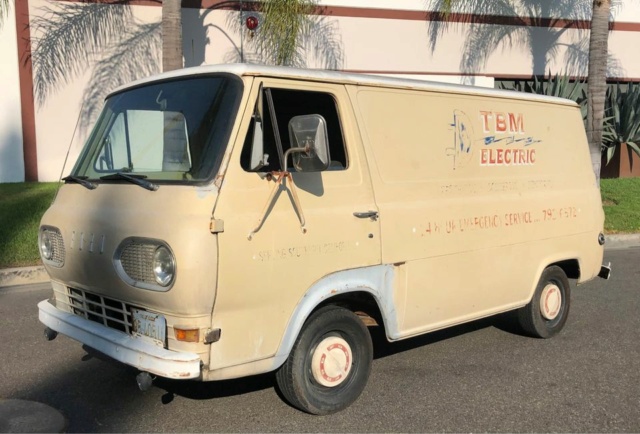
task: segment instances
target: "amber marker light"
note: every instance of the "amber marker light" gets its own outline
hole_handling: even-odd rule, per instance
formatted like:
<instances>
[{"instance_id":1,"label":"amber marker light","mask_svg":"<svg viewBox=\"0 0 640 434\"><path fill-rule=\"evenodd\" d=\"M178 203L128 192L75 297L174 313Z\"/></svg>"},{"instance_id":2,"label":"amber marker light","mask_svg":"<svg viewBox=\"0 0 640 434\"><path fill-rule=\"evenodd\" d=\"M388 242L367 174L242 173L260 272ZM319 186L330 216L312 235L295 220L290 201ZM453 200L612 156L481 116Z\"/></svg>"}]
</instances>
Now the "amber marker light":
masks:
<instances>
[{"instance_id":1,"label":"amber marker light","mask_svg":"<svg viewBox=\"0 0 640 434\"><path fill-rule=\"evenodd\" d=\"M199 329L186 329L174 328L175 337L178 341L191 342L199 342Z\"/></svg>"}]
</instances>

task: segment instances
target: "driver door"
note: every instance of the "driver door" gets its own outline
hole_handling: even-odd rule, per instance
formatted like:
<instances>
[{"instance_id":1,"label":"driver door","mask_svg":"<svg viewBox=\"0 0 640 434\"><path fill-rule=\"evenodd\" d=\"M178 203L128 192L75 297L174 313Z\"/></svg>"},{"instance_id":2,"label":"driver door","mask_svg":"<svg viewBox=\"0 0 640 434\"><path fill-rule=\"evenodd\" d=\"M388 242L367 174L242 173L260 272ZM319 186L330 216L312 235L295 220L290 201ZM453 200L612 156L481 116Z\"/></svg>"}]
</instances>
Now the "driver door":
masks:
<instances>
[{"instance_id":1,"label":"driver door","mask_svg":"<svg viewBox=\"0 0 640 434\"><path fill-rule=\"evenodd\" d=\"M367 163L345 87L341 85L259 78L253 83L251 94L231 156L215 211L215 217L224 221L224 232L218 233L219 251L218 286L213 318L214 327L222 328L225 338L218 342L211 356L211 369L267 358L275 354L292 314L310 286L320 279L337 271L381 264L380 230ZM293 185L289 182L279 189L272 174L282 169L282 154L291 144L287 125L294 116L320 114L326 120L331 161L329 169L318 172L292 173ZM257 112L261 119L265 144L265 166L257 172L251 172L251 152ZM267 107L267 99L258 95L270 91L273 107ZM274 137L278 132L281 138L282 151L275 145ZM305 222L305 231L301 226L302 215ZM299 210L294 198L299 197Z\"/></svg>"}]
</instances>

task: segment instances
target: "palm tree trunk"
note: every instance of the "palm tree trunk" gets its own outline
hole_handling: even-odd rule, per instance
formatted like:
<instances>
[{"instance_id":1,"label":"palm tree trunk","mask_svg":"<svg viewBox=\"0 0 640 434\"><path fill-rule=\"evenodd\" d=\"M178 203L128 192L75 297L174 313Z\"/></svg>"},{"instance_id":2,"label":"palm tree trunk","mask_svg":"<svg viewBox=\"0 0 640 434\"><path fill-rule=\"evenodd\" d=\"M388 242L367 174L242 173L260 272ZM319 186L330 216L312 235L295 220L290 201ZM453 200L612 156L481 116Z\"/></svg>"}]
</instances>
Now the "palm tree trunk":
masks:
<instances>
[{"instance_id":1,"label":"palm tree trunk","mask_svg":"<svg viewBox=\"0 0 640 434\"><path fill-rule=\"evenodd\" d=\"M593 13L591 23L588 76L587 113L587 135L593 168L598 184L600 179L602 137L605 99L607 87L606 80L609 21L611 0L593 0Z\"/></svg>"},{"instance_id":2,"label":"palm tree trunk","mask_svg":"<svg viewBox=\"0 0 640 434\"><path fill-rule=\"evenodd\" d=\"M162 0L162 32L163 54L163 71L168 71L183 68L182 33L181 12L181 0Z\"/></svg>"}]
</instances>

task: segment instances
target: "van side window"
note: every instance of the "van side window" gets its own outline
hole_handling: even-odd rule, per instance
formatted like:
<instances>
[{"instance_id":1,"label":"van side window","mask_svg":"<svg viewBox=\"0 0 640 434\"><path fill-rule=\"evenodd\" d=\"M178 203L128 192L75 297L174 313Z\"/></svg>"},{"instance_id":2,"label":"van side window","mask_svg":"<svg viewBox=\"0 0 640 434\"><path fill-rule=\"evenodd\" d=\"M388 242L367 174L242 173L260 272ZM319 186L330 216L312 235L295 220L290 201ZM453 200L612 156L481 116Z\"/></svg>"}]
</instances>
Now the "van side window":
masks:
<instances>
[{"instance_id":1,"label":"van side window","mask_svg":"<svg viewBox=\"0 0 640 434\"><path fill-rule=\"evenodd\" d=\"M281 156L277 149L273 122L264 92L271 92L280 137L282 144L282 152L286 152L291 146L288 124L293 117L302 115L319 114L325 119L327 126L329 149L331 160L328 170L343 170L347 168L348 163L341 126L335 100L331 94L321 92L290 90L272 88L263 90L262 105L260 111L263 133L264 153L269 156L264 160L265 165L256 171L262 172L281 171ZM241 166L246 171L252 171L250 162L252 149L252 145L256 123L254 118L251 123L244 143L241 155ZM289 161L289 170L293 170Z\"/></svg>"}]
</instances>

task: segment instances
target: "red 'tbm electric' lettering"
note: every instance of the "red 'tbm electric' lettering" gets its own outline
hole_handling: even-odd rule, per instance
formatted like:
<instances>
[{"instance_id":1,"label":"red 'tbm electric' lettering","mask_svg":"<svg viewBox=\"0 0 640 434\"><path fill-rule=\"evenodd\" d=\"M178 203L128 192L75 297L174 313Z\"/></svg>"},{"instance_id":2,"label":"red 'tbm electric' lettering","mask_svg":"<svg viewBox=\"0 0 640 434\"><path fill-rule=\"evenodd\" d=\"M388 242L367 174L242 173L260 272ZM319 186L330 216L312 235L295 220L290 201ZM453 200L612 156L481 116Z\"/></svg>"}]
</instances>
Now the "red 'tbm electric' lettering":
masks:
<instances>
[{"instance_id":1,"label":"red 'tbm electric' lettering","mask_svg":"<svg viewBox=\"0 0 640 434\"><path fill-rule=\"evenodd\" d=\"M509 113L509 131L512 133L524 133L524 118L522 114Z\"/></svg>"},{"instance_id":2,"label":"red 'tbm electric' lettering","mask_svg":"<svg viewBox=\"0 0 640 434\"><path fill-rule=\"evenodd\" d=\"M486 133L492 132L501 133L524 133L524 117L522 113L480 111L481 121L482 119L483 131Z\"/></svg>"}]
</instances>

